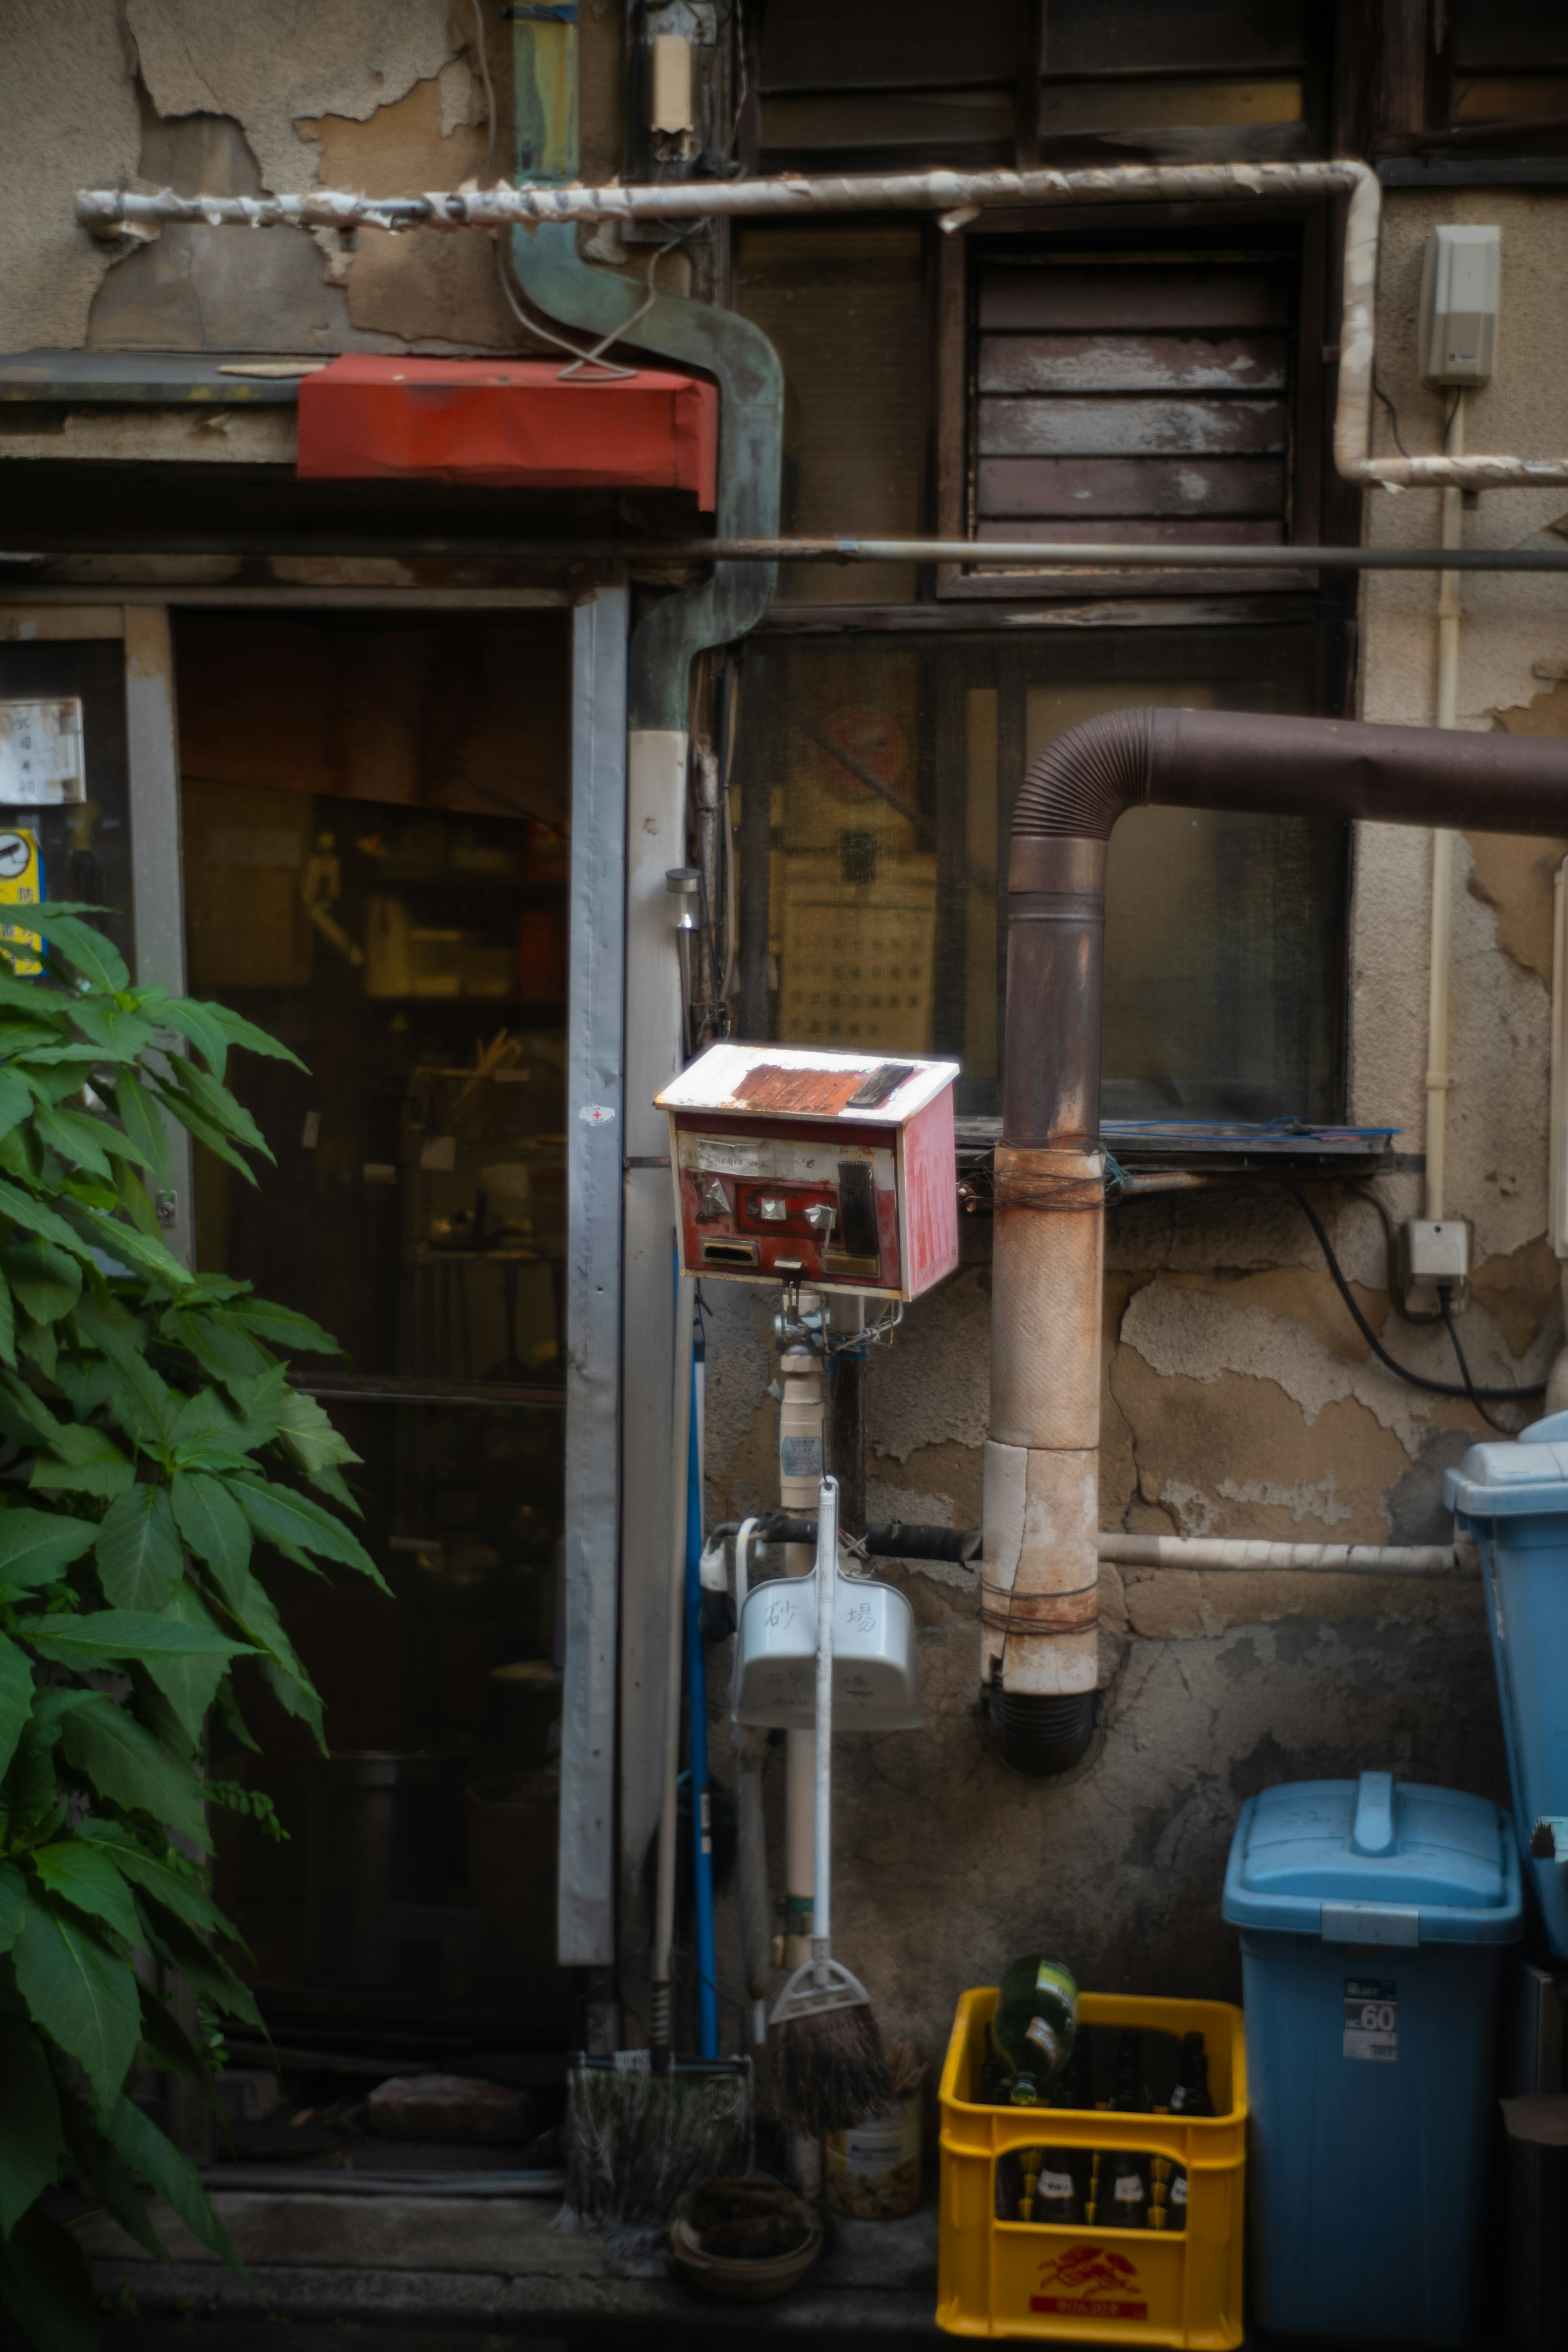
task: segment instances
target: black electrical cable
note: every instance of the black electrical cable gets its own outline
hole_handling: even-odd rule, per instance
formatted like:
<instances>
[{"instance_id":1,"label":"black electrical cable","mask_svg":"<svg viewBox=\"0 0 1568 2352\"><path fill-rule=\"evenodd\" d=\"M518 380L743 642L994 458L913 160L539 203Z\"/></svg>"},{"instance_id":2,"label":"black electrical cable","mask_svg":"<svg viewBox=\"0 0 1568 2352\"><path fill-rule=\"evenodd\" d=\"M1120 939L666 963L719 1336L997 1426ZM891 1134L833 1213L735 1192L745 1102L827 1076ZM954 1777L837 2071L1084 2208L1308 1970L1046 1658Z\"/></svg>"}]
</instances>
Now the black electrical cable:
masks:
<instances>
[{"instance_id":1,"label":"black electrical cable","mask_svg":"<svg viewBox=\"0 0 1568 2352\"><path fill-rule=\"evenodd\" d=\"M1432 1380L1400 1364L1386 1351L1357 1305L1320 1217L1310 1201L1296 1185L1285 1180L1283 1189L1289 1192L1310 1223L1333 1279L1352 1320L1378 1360L1405 1383L1426 1392L1466 1400L1482 1411L1482 1399L1497 1402L1516 1402L1544 1392L1545 1381L1511 1387L1478 1389L1466 1378L1465 1386Z\"/></svg>"},{"instance_id":2,"label":"black electrical cable","mask_svg":"<svg viewBox=\"0 0 1568 2352\"><path fill-rule=\"evenodd\" d=\"M1450 1292L1450 1286L1445 1283L1438 1286L1441 1318L1447 1329L1469 1400L1485 1423L1504 1436L1517 1435L1487 1410L1475 1388L1452 1316Z\"/></svg>"}]
</instances>

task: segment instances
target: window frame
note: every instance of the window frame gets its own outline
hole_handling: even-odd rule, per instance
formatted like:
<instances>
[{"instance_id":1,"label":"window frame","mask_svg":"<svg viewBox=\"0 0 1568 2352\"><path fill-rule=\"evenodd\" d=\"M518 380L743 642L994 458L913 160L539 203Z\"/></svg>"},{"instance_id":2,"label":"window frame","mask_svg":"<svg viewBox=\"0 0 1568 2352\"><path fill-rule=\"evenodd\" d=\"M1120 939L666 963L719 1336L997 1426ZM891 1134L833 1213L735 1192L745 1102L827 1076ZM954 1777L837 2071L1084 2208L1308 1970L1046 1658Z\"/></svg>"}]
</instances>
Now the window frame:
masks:
<instances>
[{"instance_id":1,"label":"window frame","mask_svg":"<svg viewBox=\"0 0 1568 2352\"><path fill-rule=\"evenodd\" d=\"M1175 255L1251 250L1293 262L1296 312L1290 404L1289 544L1354 543L1360 518L1332 496L1331 370L1338 352L1339 291L1329 264L1333 199L1264 202L1249 198L1245 205L1145 204L1071 208L1069 213L1000 210L941 242L935 259L935 535L947 540L970 539L973 400L971 371L973 295L977 266L990 251L1033 247L1042 257L1106 240L1108 263L1156 246ZM956 563L934 567L931 592L939 600L1008 604L1113 599L1318 591L1323 581L1318 569L1282 562L1280 569L1255 578L1226 572L1129 571L1112 573L979 575Z\"/></svg>"},{"instance_id":2,"label":"window frame","mask_svg":"<svg viewBox=\"0 0 1568 2352\"><path fill-rule=\"evenodd\" d=\"M920 629L891 627L898 609L776 606L747 640L759 649L808 635L815 640L930 636L941 642L955 636L992 647L997 694L996 1073L961 1084L961 1114L983 1120L995 1114L973 1094L999 1085L1005 1029L1007 879L1005 848L1007 812L1023 774L1029 688L1080 681L1090 633L1099 640L1090 666L1113 701L1118 670L1135 674L1142 683L1190 678L1194 662L1220 687L1273 674L1282 656L1319 712L1333 716L1341 707L1345 652L1337 609L1319 599L1257 599L1249 619L1277 637L1268 650L1226 615L1197 607L1191 615L1142 607L1144 627L1107 637L1103 630L1059 632L1000 625L994 608L922 610ZM963 1056L968 1031L970 887L966 874L968 810L964 791L938 792L933 801L904 785L929 817L936 856L931 1051ZM760 793L743 749L735 773L742 804L737 851L742 909L766 908L763 924L742 912L739 1013L740 1034L764 1040L774 1032L773 988L767 976L783 908L773 902L773 853L784 845L776 831L771 791ZM1331 1035L1326 1045L1326 1119L1342 1119L1348 1093L1349 963L1352 827L1343 826L1327 977L1331 988ZM964 749L957 715L962 692L943 691L933 677L924 681L935 776L963 772ZM1276 632L1300 632L1293 649L1279 642ZM755 689L742 696L756 722Z\"/></svg>"}]
</instances>

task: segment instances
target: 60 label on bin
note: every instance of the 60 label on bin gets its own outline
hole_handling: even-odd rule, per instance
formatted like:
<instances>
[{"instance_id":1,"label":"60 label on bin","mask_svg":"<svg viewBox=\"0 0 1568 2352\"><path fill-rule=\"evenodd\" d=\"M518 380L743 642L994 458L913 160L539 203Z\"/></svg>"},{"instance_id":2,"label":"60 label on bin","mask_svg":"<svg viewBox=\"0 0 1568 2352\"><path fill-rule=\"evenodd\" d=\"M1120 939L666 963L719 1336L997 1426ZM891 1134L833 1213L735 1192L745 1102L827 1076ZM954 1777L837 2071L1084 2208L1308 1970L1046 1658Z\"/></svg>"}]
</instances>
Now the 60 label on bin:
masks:
<instances>
[{"instance_id":1,"label":"60 label on bin","mask_svg":"<svg viewBox=\"0 0 1568 2352\"><path fill-rule=\"evenodd\" d=\"M1397 2059L1397 1987L1395 1979L1344 1979L1342 2054L1345 2059L1389 2063Z\"/></svg>"}]
</instances>

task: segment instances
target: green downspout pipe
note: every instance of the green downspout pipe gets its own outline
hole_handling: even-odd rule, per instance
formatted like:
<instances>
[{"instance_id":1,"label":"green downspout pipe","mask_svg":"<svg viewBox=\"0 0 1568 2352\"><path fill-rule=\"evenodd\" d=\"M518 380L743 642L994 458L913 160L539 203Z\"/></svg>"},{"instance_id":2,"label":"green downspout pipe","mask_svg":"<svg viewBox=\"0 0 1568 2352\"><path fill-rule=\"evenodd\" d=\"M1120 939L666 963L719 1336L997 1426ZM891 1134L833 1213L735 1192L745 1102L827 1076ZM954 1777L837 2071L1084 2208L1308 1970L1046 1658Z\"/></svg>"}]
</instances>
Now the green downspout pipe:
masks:
<instances>
[{"instance_id":1,"label":"green downspout pipe","mask_svg":"<svg viewBox=\"0 0 1568 2352\"><path fill-rule=\"evenodd\" d=\"M567 223L511 231L510 257L515 278L530 301L547 317L595 340L615 331L630 346L700 370L716 379L720 392L719 483L714 530L721 538L778 534L784 393L782 364L765 334L739 314L663 292L634 326L628 323L647 298L641 282L593 268L577 256L575 226ZM628 715L630 731L687 732L689 662L699 652L742 635L761 618L774 593L776 565L719 564L707 583L666 598L649 613L634 635L631 654Z\"/></svg>"}]
</instances>

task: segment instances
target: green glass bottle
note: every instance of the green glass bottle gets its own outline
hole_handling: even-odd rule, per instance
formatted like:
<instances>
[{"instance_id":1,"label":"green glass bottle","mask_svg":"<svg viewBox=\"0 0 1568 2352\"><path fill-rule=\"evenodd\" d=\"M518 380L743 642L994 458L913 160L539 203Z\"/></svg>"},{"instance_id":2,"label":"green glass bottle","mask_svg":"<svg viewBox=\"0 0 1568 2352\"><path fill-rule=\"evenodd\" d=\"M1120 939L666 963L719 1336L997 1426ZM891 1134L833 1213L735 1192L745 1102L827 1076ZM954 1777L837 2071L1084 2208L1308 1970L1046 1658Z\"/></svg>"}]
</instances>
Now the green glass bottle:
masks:
<instances>
[{"instance_id":1,"label":"green glass bottle","mask_svg":"<svg viewBox=\"0 0 1568 2352\"><path fill-rule=\"evenodd\" d=\"M1053 2083L1068 2063L1078 2029L1078 1988L1072 1974L1060 1963L1042 1955L1028 1955L1010 1964L1003 1978L990 2030L992 2047L1005 2078L1003 2095L1012 2105L1029 2106L1043 2104Z\"/></svg>"}]
</instances>

